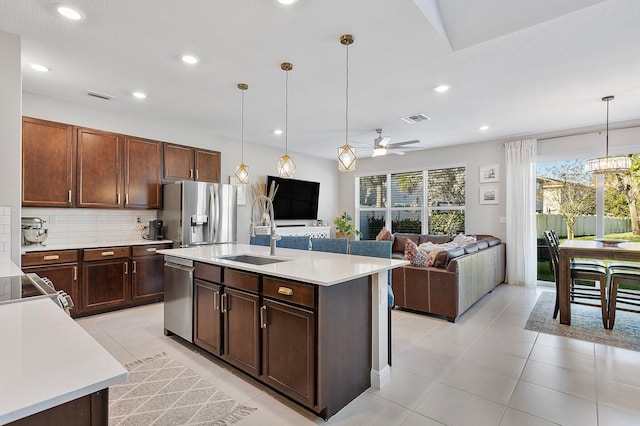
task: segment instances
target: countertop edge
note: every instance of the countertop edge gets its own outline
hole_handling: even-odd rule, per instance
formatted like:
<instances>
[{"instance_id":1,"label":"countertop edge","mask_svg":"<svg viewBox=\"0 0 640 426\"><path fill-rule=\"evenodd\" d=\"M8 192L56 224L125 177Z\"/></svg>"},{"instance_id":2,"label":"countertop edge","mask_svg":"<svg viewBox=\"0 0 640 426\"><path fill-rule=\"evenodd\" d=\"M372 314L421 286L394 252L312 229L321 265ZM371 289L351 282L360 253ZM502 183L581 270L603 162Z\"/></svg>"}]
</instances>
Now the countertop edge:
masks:
<instances>
[{"instance_id":1,"label":"countertop edge","mask_svg":"<svg viewBox=\"0 0 640 426\"><path fill-rule=\"evenodd\" d=\"M87 249L107 247L120 247L125 246L148 245L173 243L173 240L130 240L128 241L106 241L82 243L64 243L41 246L42 245L25 246L21 246L20 250L21 254L49 251L68 250Z\"/></svg>"}]
</instances>

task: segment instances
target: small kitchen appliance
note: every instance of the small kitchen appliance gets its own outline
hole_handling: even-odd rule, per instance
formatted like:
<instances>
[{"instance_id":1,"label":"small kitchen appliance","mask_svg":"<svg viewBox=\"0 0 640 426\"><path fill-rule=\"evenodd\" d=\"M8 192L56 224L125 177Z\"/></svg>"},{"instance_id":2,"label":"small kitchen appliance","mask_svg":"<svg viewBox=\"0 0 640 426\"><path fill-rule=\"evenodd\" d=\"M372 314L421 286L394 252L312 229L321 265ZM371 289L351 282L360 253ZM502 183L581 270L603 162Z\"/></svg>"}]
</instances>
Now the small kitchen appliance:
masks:
<instances>
[{"instance_id":1,"label":"small kitchen appliance","mask_svg":"<svg viewBox=\"0 0 640 426\"><path fill-rule=\"evenodd\" d=\"M22 241L23 245L30 245L34 244L39 245L43 245L42 243L47 239L48 235L48 230L43 228L43 226L46 221L40 218L36 217L21 217L21 223Z\"/></svg>"},{"instance_id":2,"label":"small kitchen appliance","mask_svg":"<svg viewBox=\"0 0 640 426\"><path fill-rule=\"evenodd\" d=\"M148 239L151 240L160 240L164 239L164 237L162 233L163 225L163 221L161 220L153 220L149 222L148 231Z\"/></svg>"}]
</instances>

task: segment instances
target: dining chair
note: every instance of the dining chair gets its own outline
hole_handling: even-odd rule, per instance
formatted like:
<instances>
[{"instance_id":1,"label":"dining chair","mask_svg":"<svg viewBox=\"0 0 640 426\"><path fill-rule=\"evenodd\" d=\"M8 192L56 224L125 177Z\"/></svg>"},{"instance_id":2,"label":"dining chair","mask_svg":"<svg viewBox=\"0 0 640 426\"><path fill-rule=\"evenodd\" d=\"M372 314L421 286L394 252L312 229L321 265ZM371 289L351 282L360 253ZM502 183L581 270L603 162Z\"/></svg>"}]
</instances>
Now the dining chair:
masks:
<instances>
[{"instance_id":1,"label":"dining chair","mask_svg":"<svg viewBox=\"0 0 640 426\"><path fill-rule=\"evenodd\" d=\"M392 242L390 241L362 240L354 240L349 243L349 254L356 255L391 259L392 249ZM391 270L389 270L387 275L388 301L388 361L391 366L392 355L391 325L391 311L394 305L394 296L391 284Z\"/></svg>"},{"instance_id":2,"label":"dining chair","mask_svg":"<svg viewBox=\"0 0 640 426\"><path fill-rule=\"evenodd\" d=\"M604 328L608 329L608 315L607 294L606 290L607 286L607 267L596 264L576 263L570 262L570 275L571 281L569 298L571 303L589 306L601 307L602 320ZM550 252L554 269L554 274L556 286L556 297L553 318L557 318L559 307L559 249L555 239L551 231L544 231L544 236ZM576 280L581 280L590 281L594 284L588 285L577 283ZM595 303L596 299L599 303Z\"/></svg>"},{"instance_id":3,"label":"dining chair","mask_svg":"<svg viewBox=\"0 0 640 426\"><path fill-rule=\"evenodd\" d=\"M593 265L606 266L604 261L599 259L577 258L571 258L571 265L580 265L584 264L589 265ZM554 240L556 247L559 247L560 243L559 239L555 230L549 230Z\"/></svg>"},{"instance_id":4,"label":"dining chair","mask_svg":"<svg viewBox=\"0 0 640 426\"><path fill-rule=\"evenodd\" d=\"M313 238L311 242L311 250L313 251L328 252L344 254L348 254L349 245L348 242L349 242L347 238Z\"/></svg>"},{"instance_id":5,"label":"dining chair","mask_svg":"<svg viewBox=\"0 0 640 426\"><path fill-rule=\"evenodd\" d=\"M276 242L276 247L283 248L299 249L304 250L309 250L311 242L311 236L281 236ZM256 235L250 238L250 245L270 246L270 235L264 235Z\"/></svg>"},{"instance_id":6,"label":"dining chair","mask_svg":"<svg viewBox=\"0 0 640 426\"><path fill-rule=\"evenodd\" d=\"M620 262L609 262L609 281L608 328L612 330L614 327L617 310L623 311L640 313L640 263ZM627 287L637 287L636 289Z\"/></svg>"}]
</instances>

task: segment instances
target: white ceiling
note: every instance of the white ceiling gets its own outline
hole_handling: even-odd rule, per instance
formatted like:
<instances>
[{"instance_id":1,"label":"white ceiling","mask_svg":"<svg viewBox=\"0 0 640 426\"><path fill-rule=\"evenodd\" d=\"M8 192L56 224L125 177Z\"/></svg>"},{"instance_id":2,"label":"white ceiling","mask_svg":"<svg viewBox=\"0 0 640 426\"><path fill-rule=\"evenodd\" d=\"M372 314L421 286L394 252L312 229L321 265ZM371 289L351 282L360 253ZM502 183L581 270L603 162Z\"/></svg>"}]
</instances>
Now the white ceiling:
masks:
<instances>
[{"instance_id":1,"label":"white ceiling","mask_svg":"<svg viewBox=\"0 0 640 426\"><path fill-rule=\"evenodd\" d=\"M245 141L284 148L284 136L273 135L274 128L284 128L284 96L285 72L279 68L282 61L294 63L289 76L289 150L332 159L345 139L345 74L346 48L338 42L341 34L352 33L357 41L350 47L349 140L373 143L378 126L395 142L417 138L425 148L534 134L604 123L607 109L599 98L608 95L617 96L610 106L612 122L639 119L640 111L640 0L303 0L286 7L273 0L70 0L85 13L87 19L74 23L55 14L52 0L1 0L0 5L0 29L22 36L23 90L124 113L187 125L234 138L240 138L240 92L235 85L243 81L250 86L245 95ZM432 120L407 125L400 117L424 112ZM186 66L179 59L187 51L202 59L197 66ZM111 94L116 98L106 102L86 95L88 90ZM28 66L35 61L53 69L47 74L38 73ZM440 84L451 85L450 91L441 95L431 89ZM149 93L143 102L130 96L135 89ZM487 132L477 131L484 123L491 127Z\"/></svg>"}]
</instances>

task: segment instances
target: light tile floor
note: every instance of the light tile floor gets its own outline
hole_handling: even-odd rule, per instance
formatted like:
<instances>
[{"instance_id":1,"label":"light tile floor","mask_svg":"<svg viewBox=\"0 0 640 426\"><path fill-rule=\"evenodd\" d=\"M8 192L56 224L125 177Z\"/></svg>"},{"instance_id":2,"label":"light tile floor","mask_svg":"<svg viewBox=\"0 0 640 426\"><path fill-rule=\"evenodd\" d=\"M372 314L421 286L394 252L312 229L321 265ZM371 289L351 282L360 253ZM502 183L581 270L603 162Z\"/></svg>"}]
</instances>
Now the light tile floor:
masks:
<instances>
[{"instance_id":1,"label":"light tile floor","mask_svg":"<svg viewBox=\"0 0 640 426\"><path fill-rule=\"evenodd\" d=\"M548 288L531 289L502 285L481 300L453 324L439 318L393 310L393 365L391 369L391 382L383 390L368 390L325 423L338 425L506 425L640 425L640 353L561 337L542 334L522 329L541 291L553 291ZM262 385L178 338L163 336L163 308L161 303L79 319L79 323L123 364L164 351L203 376L241 403L258 408L256 412L242 420L238 425L323 425L324 421Z\"/></svg>"}]
</instances>

